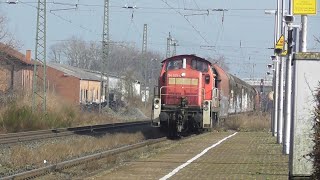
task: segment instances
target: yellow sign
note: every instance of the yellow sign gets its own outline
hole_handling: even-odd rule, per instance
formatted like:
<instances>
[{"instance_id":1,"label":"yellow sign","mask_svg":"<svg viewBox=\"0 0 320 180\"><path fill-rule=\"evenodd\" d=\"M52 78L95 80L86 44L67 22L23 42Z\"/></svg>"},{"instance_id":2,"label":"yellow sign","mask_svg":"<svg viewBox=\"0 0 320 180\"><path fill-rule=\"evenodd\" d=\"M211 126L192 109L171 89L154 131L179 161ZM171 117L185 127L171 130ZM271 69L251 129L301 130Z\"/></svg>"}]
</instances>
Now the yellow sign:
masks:
<instances>
[{"instance_id":1,"label":"yellow sign","mask_svg":"<svg viewBox=\"0 0 320 180\"><path fill-rule=\"evenodd\" d=\"M279 49L283 50L285 41L284 35L281 35L281 36L277 42L276 45L275 49Z\"/></svg>"},{"instance_id":2,"label":"yellow sign","mask_svg":"<svg viewBox=\"0 0 320 180\"><path fill-rule=\"evenodd\" d=\"M296 15L315 15L317 12L317 0L293 0L293 14Z\"/></svg>"}]
</instances>

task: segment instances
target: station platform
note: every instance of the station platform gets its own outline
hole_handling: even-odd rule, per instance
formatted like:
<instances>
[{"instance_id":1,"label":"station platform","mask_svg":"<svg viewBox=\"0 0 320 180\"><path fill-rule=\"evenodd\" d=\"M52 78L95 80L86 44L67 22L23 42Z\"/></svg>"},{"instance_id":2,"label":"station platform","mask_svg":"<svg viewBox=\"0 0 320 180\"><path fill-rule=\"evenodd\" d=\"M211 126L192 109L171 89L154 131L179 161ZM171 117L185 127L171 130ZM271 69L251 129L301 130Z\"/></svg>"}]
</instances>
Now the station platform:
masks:
<instances>
[{"instance_id":1,"label":"station platform","mask_svg":"<svg viewBox=\"0 0 320 180\"><path fill-rule=\"evenodd\" d=\"M127 162L122 166L115 169L106 171L87 179L179 179L247 179L288 179L288 156L282 154L281 145L276 143L276 139L268 132L231 132L214 132L203 134L184 140L172 142L157 150L158 152L146 157Z\"/></svg>"}]
</instances>

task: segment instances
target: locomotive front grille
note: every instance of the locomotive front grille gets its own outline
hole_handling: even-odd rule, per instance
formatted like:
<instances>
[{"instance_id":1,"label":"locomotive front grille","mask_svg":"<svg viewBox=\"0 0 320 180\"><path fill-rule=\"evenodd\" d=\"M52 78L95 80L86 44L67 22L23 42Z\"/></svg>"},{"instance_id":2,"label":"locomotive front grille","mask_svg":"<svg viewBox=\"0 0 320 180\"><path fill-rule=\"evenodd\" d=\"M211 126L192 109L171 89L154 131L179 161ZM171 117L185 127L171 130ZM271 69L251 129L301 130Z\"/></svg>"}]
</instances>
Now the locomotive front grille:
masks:
<instances>
[{"instance_id":1,"label":"locomotive front grille","mask_svg":"<svg viewBox=\"0 0 320 180\"><path fill-rule=\"evenodd\" d=\"M198 79L194 78L169 78L168 83L169 81L169 85L192 85L197 86L199 82Z\"/></svg>"}]
</instances>

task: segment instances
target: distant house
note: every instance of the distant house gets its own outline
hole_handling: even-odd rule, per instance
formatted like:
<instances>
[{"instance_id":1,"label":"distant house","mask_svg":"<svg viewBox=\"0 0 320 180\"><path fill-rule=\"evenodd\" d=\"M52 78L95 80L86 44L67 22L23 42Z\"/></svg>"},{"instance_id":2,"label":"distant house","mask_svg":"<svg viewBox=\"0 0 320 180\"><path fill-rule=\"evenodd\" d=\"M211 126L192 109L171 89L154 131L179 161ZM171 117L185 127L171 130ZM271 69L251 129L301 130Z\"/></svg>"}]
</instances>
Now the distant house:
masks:
<instances>
[{"instance_id":1,"label":"distant house","mask_svg":"<svg viewBox=\"0 0 320 180\"><path fill-rule=\"evenodd\" d=\"M101 85L100 78L93 73L87 72L81 69L66 65L62 64L48 63L47 66L47 76L48 86L49 90L66 99L72 102L78 104L78 103L99 102L100 100L100 90Z\"/></svg>"},{"instance_id":2,"label":"distant house","mask_svg":"<svg viewBox=\"0 0 320 180\"><path fill-rule=\"evenodd\" d=\"M140 95L140 83L137 81L130 81L131 87L125 79L125 78L113 75L103 76L101 81L101 76L100 72L87 70L74 67L68 65L52 63L47 63L47 92L53 92L67 100L77 104L98 103L100 102L100 95L102 94L101 98L102 102L106 101L105 95L108 87L111 100L114 100L116 92L120 92L122 97L127 94L138 96ZM33 74L34 62L31 58L31 51L27 50L25 55L14 49L1 43L0 44L0 95L6 95L18 92L31 95L33 86ZM43 69L44 68L38 68L40 79Z\"/></svg>"},{"instance_id":3,"label":"distant house","mask_svg":"<svg viewBox=\"0 0 320 180\"><path fill-rule=\"evenodd\" d=\"M32 89L33 69L33 61L31 61L31 51L27 49L26 55L25 55L14 49L4 44L0 43L0 94L2 95L7 94L11 94L17 92L27 93L31 93Z\"/></svg>"},{"instance_id":4,"label":"distant house","mask_svg":"<svg viewBox=\"0 0 320 180\"><path fill-rule=\"evenodd\" d=\"M126 91L122 85L123 83L123 79L119 77L110 75L101 77L100 72L87 70L78 68L63 64L51 63L47 63L47 81L49 91L55 92L58 95L72 102L77 104L98 103L100 102L100 96L102 102L106 101L105 95L107 91L107 86L111 95L110 98L114 98L114 92L121 92L123 95ZM140 83L134 82L132 86L136 95L140 95Z\"/></svg>"}]
</instances>

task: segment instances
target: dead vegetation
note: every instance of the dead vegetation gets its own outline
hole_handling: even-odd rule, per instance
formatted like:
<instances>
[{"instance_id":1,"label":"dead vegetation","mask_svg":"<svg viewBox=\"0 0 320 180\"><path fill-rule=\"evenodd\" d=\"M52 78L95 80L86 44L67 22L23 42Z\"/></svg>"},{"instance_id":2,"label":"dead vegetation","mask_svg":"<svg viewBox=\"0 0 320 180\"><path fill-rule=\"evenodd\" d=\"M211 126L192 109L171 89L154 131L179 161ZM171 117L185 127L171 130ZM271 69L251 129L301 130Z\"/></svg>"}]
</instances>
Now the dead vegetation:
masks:
<instances>
[{"instance_id":1,"label":"dead vegetation","mask_svg":"<svg viewBox=\"0 0 320 180\"><path fill-rule=\"evenodd\" d=\"M266 113L257 112L254 112L250 113L242 114L238 115L234 115L229 117L223 122L221 127L218 127L218 130L232 130L248 132L249 131L268 131L270 130L271 122L270 115Z\"/></svg>"},{"instance_id":2,"label":"dead vegetation","mask_svg":"<svg viewBox=\"0 0 320 180\"><path fill-rule=\"evenodd\" d=\"M21 169L30 169L37 168L53 164L70 159L72 159L104 150L110 149L121 146L138 142L144 139L144 135L140 132L135 133L131 133L111 134L101 137L94 137L88 136L62 140L55 142L40 143L40 144L31 146L29 145L17 145L12 147L8 149L6 153L1 155L1 160L0 162L2 166L6 167L9 171L13 171Z\"/></svg>"},{"instance_id":3,"label":"dead vegetation","mask_svg":"<svg viewBox=\"0 0 320 180\"><path fill-rule=\"evenodd\" d=\"M314 179L320 179L320 88L319 88L317 93L316 96L317 107L315 109L315 120L314 131L315 129L314 137L315 147L314 145L313 151L310 156L314 158L313 165L314 169L313 176Z\"/></svg>"},{"instance_id":4,"label":"dead vegetation","mask_svg":"<svg viewBox=\"0 0 320 180\"><path fill-rule=\"evenodd\" d=\"M42 113L40 108L36 112L32 112L32 98L29 96L20 96L13 98L9 98L3 101L2 100L0 111L0 133L4 133L25 131L56 128L63 127L89 125L107 123L123 122L122 121L119 116L115 116L110 113L106 112L102 114L99 114L95 112L85 112L80 110L79 106L69 103L58 97L54 95L50 94L47 98L47 113L45 114Z\"/></svg>"}]
</instances>

